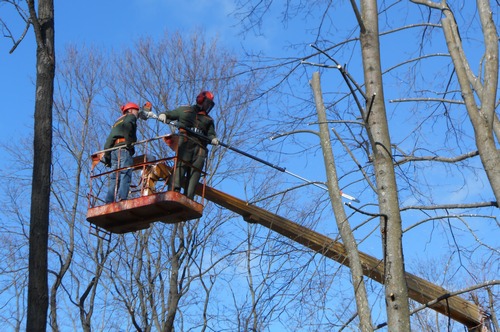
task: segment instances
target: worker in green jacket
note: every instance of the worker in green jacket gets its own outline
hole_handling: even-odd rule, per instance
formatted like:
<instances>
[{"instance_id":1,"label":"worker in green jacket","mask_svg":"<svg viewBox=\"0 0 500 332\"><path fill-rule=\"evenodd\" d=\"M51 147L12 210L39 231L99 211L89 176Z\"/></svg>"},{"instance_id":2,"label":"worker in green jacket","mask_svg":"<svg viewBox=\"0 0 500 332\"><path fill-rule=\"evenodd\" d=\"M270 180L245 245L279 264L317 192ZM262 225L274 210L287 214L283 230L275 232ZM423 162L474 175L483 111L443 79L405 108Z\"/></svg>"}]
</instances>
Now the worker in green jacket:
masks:
<instances>
[{"instance_id":1,"label":"worker in green jacket","mask_svg":"<svg viewBox=\"0 0 500 332\"><path fill-rule=\"evenodd\" d=\"M195 194L196 187L200 179L207 154L207 148L208 142L216 146L218 142L215 131L214 121L208 114L215 104L213 101L214 97L212 93L208 91L203 91L197 96L195 105L181 106L171 111L166 111L159 114L158 119L166 124L170 120L175 120L179 129L178 158L173 184L174 190L179 192L183 183L184 185L184 193L188 198L193 199Z\"/></svg>"},{"instance_id":2,"label":"worker in green jacket","mask_svg":"<svg viewBox=\"0 0 500 332\"><path fill-rule=\"evenodd\" d=\"M102 160L107 167L112 167L115 169L133 166L133 157L135 150L133 145L137 140L137 120L139 111L139 107L136 103L129 102L121 107L122 115L113 125L110 133L107 138L104 146L104 150L110 149L115 147L119 147L110 151L106 151ZM105 201L107 204L114 202L116 197L117 201L127 199L131 181L132 169L128 168L117 172L112 172L110 176L110 180ZM116 176L119 172L119 177ZM117 195L115 197L115 190Z\"/></svg>"}]
</instances>

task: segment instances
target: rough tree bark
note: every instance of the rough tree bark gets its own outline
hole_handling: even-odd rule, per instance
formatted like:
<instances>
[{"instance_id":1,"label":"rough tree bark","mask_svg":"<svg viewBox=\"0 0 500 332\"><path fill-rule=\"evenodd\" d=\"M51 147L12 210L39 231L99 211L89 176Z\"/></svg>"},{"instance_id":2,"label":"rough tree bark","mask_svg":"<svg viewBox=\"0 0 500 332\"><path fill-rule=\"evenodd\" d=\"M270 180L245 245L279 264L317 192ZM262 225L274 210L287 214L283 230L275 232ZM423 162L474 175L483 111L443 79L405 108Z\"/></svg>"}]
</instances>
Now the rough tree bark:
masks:
<instances>
[{"instance_id":1,"label":"rough tree bark","mask_svg":"<svg viewBox=\"0 0 500 332\"><path fill-rule=\"evenodd\" d=\"M170 283L168 299L168 310L163 328L164 331L173 331L175 319L178 309L179 302L181 297L180 291L181 285L179 284L180 280L179 275L182 263L181 261L185 249L182 243L183 234L182 230L182 226L175 225L170 238L171 251L173 254L171 260ZM181 242L176 246L176 240L179 236Z\"/></svg>"},{"instance_id":2,"label":"rough tree bark","mask_svg":"<svg viewBox=\"0 0 500 332\"><path fill-rule=\"evenodd\" d=\"M496 106L496 96L498 88L499 59L498 35L493 18L489 0L476 0L477 6L482 28L485 50L483 58L483 75L476 76L472 71L463 48L458 27L453 13L445 0L438 3L428 0L412 0L412 2L441 10L444 16L442 20L444 34L448 49L450 53L461 89L466 108L474 130L475 138L480 157L497 202L500 201L500 152L496 145L495 134L500 141L498 130L498 117L495 112Z\"/></svg>"},{"instance_id":3,"label":"rough tree bark","mask_svg":"<svg viewBox=\"0 0 500 332\"><path fill-rule=\"evenodd\" d=\"M366 96L373 99L368 101L368 108L363 117L367 130L372 150L377 189L383 246L386 271L384 278L386 307L388 319L388 327L390 331L410 331L410 319L409 314L408 291L405 278L405 271L402 244L402 222L399 208L398 189L395 176L388 125L384 100L381 66L378 21L378 8L376 0L361 0L361 7L362 25L360 35L366 92Z\"/></svg>"},{"instance_id":4,"label":"rough tree bark","mask_svg":"<svg viewBox=\"0 0 500 332\"><path fill-rule=\"evenodd\" d=\"M361 331L373 331L370 308L364 280L364 276L361 261L359 256L358 247L344 209L340 192L334 158L331 145L329 132L322 95L319 73L315 72L311 81L311 85L314 93L320 130L319 134L323 153L327 178L327 182L331 204L334 212L337 225L348 254L352 280L356 300L357 312L360 322L359 327Z\"/></svg>"},{"instance_id":5,"label":"rough tree bark","mask_svg":"<svg viewBox=\"0 0 500 332\"><path fill-rule=\"evenodd\" d=\"M46 331L48 299L47 255L48 239L51 168L52 155L51 151L52 143L52 112L55 70L54 17L54 5L53 0L40 0L38 4L38 17L36 12L34 0L27 0L32 25L34 29L37 44L35 112L34 117L34 153L30 221L28 298L27 331Z\"/></svg>"}]
</instances>

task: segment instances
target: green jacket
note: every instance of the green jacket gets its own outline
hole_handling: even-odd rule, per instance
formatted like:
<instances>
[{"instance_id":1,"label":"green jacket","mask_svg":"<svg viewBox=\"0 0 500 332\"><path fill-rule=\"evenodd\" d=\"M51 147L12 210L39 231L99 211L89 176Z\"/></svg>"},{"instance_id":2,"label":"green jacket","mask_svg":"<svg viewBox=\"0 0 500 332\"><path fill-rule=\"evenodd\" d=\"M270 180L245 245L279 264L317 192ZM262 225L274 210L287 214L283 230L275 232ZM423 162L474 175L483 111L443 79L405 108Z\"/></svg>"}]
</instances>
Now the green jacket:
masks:
<instances>
[{"instance_id":1,"label":"green jacket","mask_svg":"<svg viewBox=\"0 0 500 332\"><path fill-rule=\"evenodd\" d=\"M188 130L188 133L196 132L208 138L208 140L202 138L194 134L187 135L196 143L206 147L216 135L214 123L213 119L209 116L203 113L198 113L200 109L198 105L186 106L181 106L171 111L166 111L159 114L165 114L167 119L172 120L177 120L179 124L179 128L184 128Z\"/></svg>"},{"instance_id":2,"label":"green jacket","mask_svg":"<svg viewBox=\"0 0 500 332\"><path fill-rule=\"evenodd\" d=\"M180 128L190 128L194 127L196 116L196 112L193 106L185 105L186 106L181 106L173 110L160 113L161 114L165 114L166 118L170 120L177 120Z\"/></svg>"},{"instance_id":3,"label":"green jacket","mask_svg":"<svg viewBox=\"0 0 500 332\"><path fill-rule=\"evenodd\" d=\"M115 146L115 141L120 138L125 138L125 142L118 145L125 145L129 146L133 143L137 142L137 138L136 134L137 128L137 117L132 114L126 114L119 117L113 126L110 133L105 142L104 149L108 149ZM135 151L134 151L133 147L131 148L132 156ZM110 155L110 152L106 152L106 154Z\"/></svg>"},{"instance_id":4,"label":"green jacket","mask_svg":"<svg viewBox=\"0 0 500 332\"><path fill-rule=\"evenodd\" d=\"M208 138L208 140L197 138L197 141L205 147L206 147L208 143L210 143L213 138L216 138L216 133L215 129L214 120L208 115L203 112L201 112L196 114L196 118L194 127L198 129L201 133L204 136Z\"/></svg>"}]
</instances>

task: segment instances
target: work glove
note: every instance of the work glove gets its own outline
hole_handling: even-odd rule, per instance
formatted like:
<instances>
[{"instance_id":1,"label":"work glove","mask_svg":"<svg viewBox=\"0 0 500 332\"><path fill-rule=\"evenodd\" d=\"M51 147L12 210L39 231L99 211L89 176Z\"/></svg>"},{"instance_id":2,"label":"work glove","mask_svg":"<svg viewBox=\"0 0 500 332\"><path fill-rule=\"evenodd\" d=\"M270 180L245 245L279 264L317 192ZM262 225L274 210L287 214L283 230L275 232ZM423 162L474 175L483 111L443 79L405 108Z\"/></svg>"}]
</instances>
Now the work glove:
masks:
<instances>
[{"instance_id":1,"label":"work glove","mask_svg":"<svg viewBox=\"0 0 500 332\"><path fill-rule=\"evenodd\" d=\"M102 157L101 162L107 167L111 167L111 158L110 154L106 154Z\"/></svg>"},{"instance_id":2,"label":"work glove","mask_svg":"<svg viewBox=\"0 0 500 332\"><path fill-rule=\"evenodd\" d=\"M166 115L162 113L158 116L158 120L164 123L168 122L167 121Z\"/></svg>"},{"instance_id":3,"label":"work glove","mask_svg":"<svg viewBox=\"0 0 500 332\"><path fill-rule=\"evenodd\" d=\"M219 145L219 141L218 138L214 138L211 140L211 144L217 146L215 145Z\"/></svg>"}]
</instances>

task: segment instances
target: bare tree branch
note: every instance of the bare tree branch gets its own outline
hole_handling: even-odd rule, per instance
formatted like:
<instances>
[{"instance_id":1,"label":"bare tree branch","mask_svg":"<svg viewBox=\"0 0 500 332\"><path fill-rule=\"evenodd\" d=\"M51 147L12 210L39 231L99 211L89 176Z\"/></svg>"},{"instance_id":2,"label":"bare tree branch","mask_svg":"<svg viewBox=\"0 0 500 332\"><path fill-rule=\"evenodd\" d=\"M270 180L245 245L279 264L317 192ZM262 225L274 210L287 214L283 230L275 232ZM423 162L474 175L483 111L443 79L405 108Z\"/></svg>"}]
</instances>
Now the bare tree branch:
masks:
<instances>
[{"instance_id":1,"label":"bare tree branch","mask_svg":"<svg viewBox=\"0 0 500 332\"><path fill-rule=\"evenodd\" d=\"M397 161L396 160L394 164L399 166L409 162L420 161L433 161L447 163L454 163L468 159L479 155L479 151L472 151L465 154L459 156L453 157L430 156L411 156L413 155L406 156L402 159Z\"/></svg>"}]
</instances>

